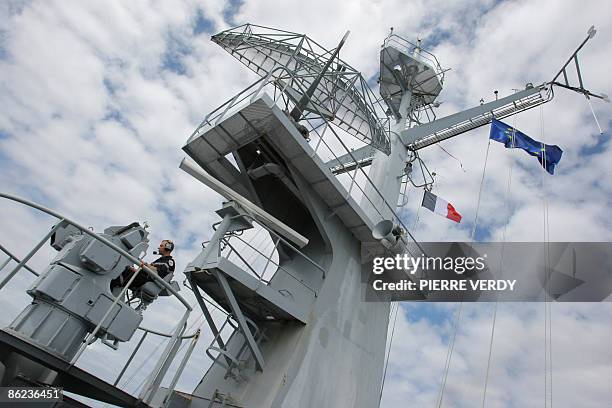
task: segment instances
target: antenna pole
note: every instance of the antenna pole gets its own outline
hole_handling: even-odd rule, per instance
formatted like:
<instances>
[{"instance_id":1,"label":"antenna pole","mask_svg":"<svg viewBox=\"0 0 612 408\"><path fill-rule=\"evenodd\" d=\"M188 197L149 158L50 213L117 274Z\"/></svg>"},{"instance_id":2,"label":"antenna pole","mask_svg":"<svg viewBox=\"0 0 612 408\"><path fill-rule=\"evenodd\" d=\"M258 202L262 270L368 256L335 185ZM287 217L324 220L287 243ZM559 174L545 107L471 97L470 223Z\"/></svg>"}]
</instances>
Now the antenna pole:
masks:
<instances>
[{"instance_id":1,"label":"antenna pole","mask_svg":"<svg viewBox=\"0 0 612 408\"><path fill-rule=\"evenodd\" d=\"M291 116L296 122L300 120L301 115L303 111L309 102L318 86L321 80L324 76L341 49L349 35L350 31L347 31L340 42L338 46L332 54L328 61L326 63L321 72L315 79L306 92L300 99L296 106L292 110L290 114Z\"/></svg>"}]
</instances>

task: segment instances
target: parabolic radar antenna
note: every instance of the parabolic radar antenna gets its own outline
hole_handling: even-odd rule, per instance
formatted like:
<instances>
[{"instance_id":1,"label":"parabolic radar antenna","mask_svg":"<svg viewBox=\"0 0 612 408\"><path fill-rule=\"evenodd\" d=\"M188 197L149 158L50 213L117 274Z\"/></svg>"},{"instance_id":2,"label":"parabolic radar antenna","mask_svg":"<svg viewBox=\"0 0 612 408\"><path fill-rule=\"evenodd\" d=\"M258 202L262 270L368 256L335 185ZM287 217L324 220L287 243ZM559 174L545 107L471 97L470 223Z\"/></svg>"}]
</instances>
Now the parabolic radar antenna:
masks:
<instances>
[{"instance_id":1,"label":"parabolic radar antenna","mask_svg":"<svg viewBox=\"0 0 612 408\"><path fill-rule=\"evenodd\" d=\"M375 153L403 168L406 149L394 155L392 127L397 130L398 123L385 113L389 108L374 94L361 74L338 56L346 35L335 49L327 50L305 35L248 24L216 34L212 39L261 78L207 115L182 148L190 158L181 162L182 169L232 202L217 212L222 219L209 242L184 271L215 338L206 352L214 362L194 391L192 396L214 402L229 401L243 407L376 406L379 399L389 313L388 301L365 303L361 295L366 284L362 279L362 243L384 250L384 246L371 235L377 223L385 220L402 225L395 212L399 181L371 156ZM262 228L274 249L257 252L263 255L263 271L248 257L251 228ZM227 313L226 324L213 321L205 300L212 299ZM409 108L405 97L396 110L404 119ZM380 179L372 179L365 167L371 165L379 170ZM265 271L272 265L272 277ZM392 179L389 187L383 179ZM235 330L227 335L228 326Z\"/></svg>"},{"instance_id":2,"label":"parabolic radar antenna","mask_svg":"<svg viewBox=\"0 0 612 408\"><path fill-rule=\"evenodd\" d=\"M444 82L444 72L436 58L421 47L392 34L384 41L380 54L380 99L375 97L363 76L338 56L346 36L333 51L325 49L305 35L248 24L216 34L212 39L261 78L209 114L182 147L189 157L180 164L182 169L231 201L217 212L221 218L210 241L184 271L215 338L206 351L214 362L188 399L193 407L209 403L211 407L229 403L242 407L375 407L380 403L389 317L389 298L363 299L372 270L368 262L378 254L425 253L396 213L401 184L409 185L412 162L418 158L418 150L489 123L493 117L502 118L547 102L552 99L551 84L527 85L522 91L437 119L433 109ZM273 245L272 255L263 255L263 272L246 254L255 239L246 238L257 223ZM204 294L213 299L228 315L221 326L211 318ZM428 294L416 294L414 299L431 299ZM426 180L420 187L431 188L431 181ZM274 264L272 277L265 270ZM579 86L580 93L594 96ZM179 394L166 394L178 400Z\"/></svg>"},{"instance_id":3,"label":"parabolic radar antenna","mask_svg":"<svg viewBox=\"0 0 612 408\"><path fill-rule=\"evenodd\" d=\"M357 138L384 152L389 153L388 121L381 113L381 106L360 73L338 57L338 51L344 41L334 50L327 50L306 35L254 25L247 24L213 35L212 40L261 77L269 77L277 88L285 95L287 105L296 105L308 94L308 104L298 111L292 110L292 117L297 121L304 118L314 119L321 116Z\"/></svg>"},{"instance_id":4,"label":"parabolic radar antenna","mask_svg":"<svg viewBox=\"0 0 612 408\"><path fill-rule=\"evenodd\" d=\"M431 180L417 186L410 175L419 150L499 119L551 101L553 84L592 97L609 100L584 88L577 53L595 33L594 28L552 80L486 103L437 119L434 112L445 74L434 55L392 33L384 42L380 54L380 99L376 98L362 75L338 57L346 35L335 49L328 51L304 35L248 24L216 34L212 39L261 77L207 115L182 148L188 156L179 167L227 199L216 212L221 220L213 225L214 233L184 270L186 288L192 291L212 336L204 351L195 348L200 331L188 334L188 317L194 306L181 296L171 273L162 278L148 267L143 268L153 281L132 288L138 273L115 284L129 265L138 264L148 245L148 231L137 223L94 232L57 213L23 199L0 193L0 197L45 213L57 219L48 233L21 260L0 246L9 259L0 266L0 273L11 261L17 264L0 282L0 290L24 269L39 277L27 293L34 299L6 328L0 330L0 385L56 387L117 406L204 408L237 407L245 408L376 407L381 402L391 298L369 293L373 256L424 252L397 214L401 186L431 189ZM125 346L139 329L143 334L112 384L75 364L88 347L98 341L114 350ZM123 378L148 334L168 338L153 368L134 391ZM171 333L141 327L142 313L152 304L171 294L186 310ZM174 389L193 352L205 354L212 360L191 395ZM48 240L59 253L41 274L26 264ZM167 375L185 340L190 342L168 385ZM570 82L567 73L573 61L579 83ZM437 300L431 293L416 293L411 299Z\"/></svg>"}]
</instances>

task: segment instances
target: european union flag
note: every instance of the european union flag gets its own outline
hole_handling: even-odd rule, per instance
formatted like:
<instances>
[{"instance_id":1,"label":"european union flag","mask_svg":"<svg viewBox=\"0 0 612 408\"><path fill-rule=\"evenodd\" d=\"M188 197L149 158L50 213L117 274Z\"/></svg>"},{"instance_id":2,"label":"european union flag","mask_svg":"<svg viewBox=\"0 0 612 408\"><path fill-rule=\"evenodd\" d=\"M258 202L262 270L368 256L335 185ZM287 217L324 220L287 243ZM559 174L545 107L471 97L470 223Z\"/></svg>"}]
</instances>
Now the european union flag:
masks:
<instances>
[{"instance_id":1,"label":"european union flag","mask_svg":"<svg viewBox=\"0 0 612 408\"><path fill-rule=\"evenodd\" d=\"M534 140L523 133L500 121L493 118L490 133L490 139L497 141L504 144L506 148L519 148L524 150L529 154L536 157L540 163L546 170L549 174L553 175L556 164L560 161L563 152L557 145L548 145Z\"/></svg>"}]
</instances>

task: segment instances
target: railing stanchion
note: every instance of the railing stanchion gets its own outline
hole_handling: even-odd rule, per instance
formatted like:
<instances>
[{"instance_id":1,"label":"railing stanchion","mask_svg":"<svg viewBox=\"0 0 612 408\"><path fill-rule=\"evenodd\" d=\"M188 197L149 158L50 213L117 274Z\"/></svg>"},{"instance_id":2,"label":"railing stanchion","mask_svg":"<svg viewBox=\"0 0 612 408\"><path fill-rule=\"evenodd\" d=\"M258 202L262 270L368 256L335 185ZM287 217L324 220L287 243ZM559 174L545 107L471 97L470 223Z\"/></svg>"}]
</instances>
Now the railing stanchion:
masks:
<instances>
[{"instance_id":1,"label":"railing stanchion","mask_svg":"<svg viewBox=\"0 0 612 408\"><path fill-rule=\"evenodd\" d=\"M9 258L0 268L0 271L10 263L11 259L15 261L17 263L21 262L19 258L18 258L13 254L6 248L0 244L0 251L4 252ZM24 263L23 268L27 270L34 275L38 277L40 275L39 273L35 271L26 264L25 265Z\"/></svg>"},{"instance_id":2,"label":"railing stanchion","mask_svg":"<svg viewBox=\"0 0 612 408\"><path fill-rule=\"evenodd\" d=\"M113 384L115 386L117 385L133 359L149 332L144 330L143 334L138 343L132 352L125 365Z\"/></svg>"},{"instance_id":3,"label":"railing stanchion","mask_svg":"<svg viewBox=\"0 0 612 408\"><path fill-rule=\"evenodd\" d=\"M170 342L161 356L148 380L142 395L146 395L146 404L152 399L178 350L183 339L195 338L199 337L199 330L193 335L184 335L187 320L192 309L191 305L168 283L162 279L148 267L144 266L140 269L145 271L150 278L164 288L181 302L186 309L178 324L171 334L157 332L139 327L144 333L112 386L117 386L147 336L149 332L170 338ZM141 262L140 260L108 239L65 217L54 211L37 204L21 198L6 194L0 192L0 197L22 204L47 214L57 219L57 223L50 230L29 252L21 261L1 245L0 250L10 257L2 263L1 269L6 267L13 259L18 265L0 283L0 290L8 283L22 267L35 275L40 275L26 264L53 235L58 229L70 225L77 228L81 234L86 235L100 242L123 257L135 263ZM87 335L79 349L70 362L69 367L73 366L91 342L96 339L96 335L112 311L117 307L119 302L124 299L127 290L138 274L134 272L128 281L92 332ZM130 306L122 303L122 308ZM189 355L194 350L190 347ZM227 223L231 222L228 218Z\"/></svg>"},{"instance_id":4,"label":"railing stanchion","mask_svg":"<svg viewBox=\"0 0 612 408\"><path fill-rule=\"evenodd\" d=\"M170 397L190 357L199 338L200 334L200 328L196 332L196 333L192 339L190 344L183 358L180 363L178 368L168 387L168 392L164 400L163 407L167 408L170 401Z\"/></svg>"},{"instance_id":5,"label":"railing stanchion","mask_svg":"<svg viewBox=\"0 0 612 408\"><path fill-rule=\"evenodd\" d=\"M161 357L145 383L138 399L142 401L146 404L148 404L158 388L170 364L169 364L173 357L176 353L178 344L181 342L181 334L186 328L186 322L189 315L189 311L186 311L169 341Z\"/></svg>"},{"instance_id":6,"label":"railing stanchion","mask_svg":"<svg viewBox=\"0 0 612 408\"><path fill-rule=\"evenodd\" d=\"M42 246L56 231L66 220L62 217L59 222L50 230L36 246L32 249L4 279L0 283L0 289L2 289L12 278L30 259Z\"/></svg>"},{"instance_id":7,"label":"railing stanchion","mask_svg":"<svg viewBox=\"0 0 612 408\"><path fill-rule=\"evenodd\" d=\"M1 271L9 264L12 259L10 256L0 267L0 271Z\"/></svg>"},{"instance_id":8,"label":"railing stanchion","mask_svg":"<svg viewBox=\"0 0 612 408\"><path fill-rule=\"evenodd\" d=\"M277 238L273 248L270 254L267 258L267 261L262 271L262 281L267 269L267 268L270 263L272 257L277 249L280 240Z\"/></svg>"}]
</instances>

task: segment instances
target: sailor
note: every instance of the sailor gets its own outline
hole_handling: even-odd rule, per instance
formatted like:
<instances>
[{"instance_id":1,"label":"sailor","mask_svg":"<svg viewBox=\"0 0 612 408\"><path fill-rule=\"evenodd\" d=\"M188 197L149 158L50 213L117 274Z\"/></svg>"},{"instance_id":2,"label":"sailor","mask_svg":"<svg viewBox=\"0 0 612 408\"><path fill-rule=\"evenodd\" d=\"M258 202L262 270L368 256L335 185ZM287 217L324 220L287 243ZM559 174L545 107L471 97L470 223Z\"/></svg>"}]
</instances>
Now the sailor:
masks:
<instances>
[{"instance_id":1,"label":"sailor","mask_svg":"<svg viewBox=\"0 0 612 408\"><path fill-rule=\"evenodd\" d=\"M138 274L134 279L130 286L132 290L136 289L153 279L146 271L142 270L142 267L147 267L153 271L156 272L159 277L163 278L169 274L174 272L175 268L175 262L171 254L175 246L172 241L167 239L160 242L158 250L153 253L162 255L151 263L146 263L141 260L140 268L129 267L117 278L111 281L111 289L118 286L124 286L130 279L134 273Z\"/></svg>"}]
</instances>

